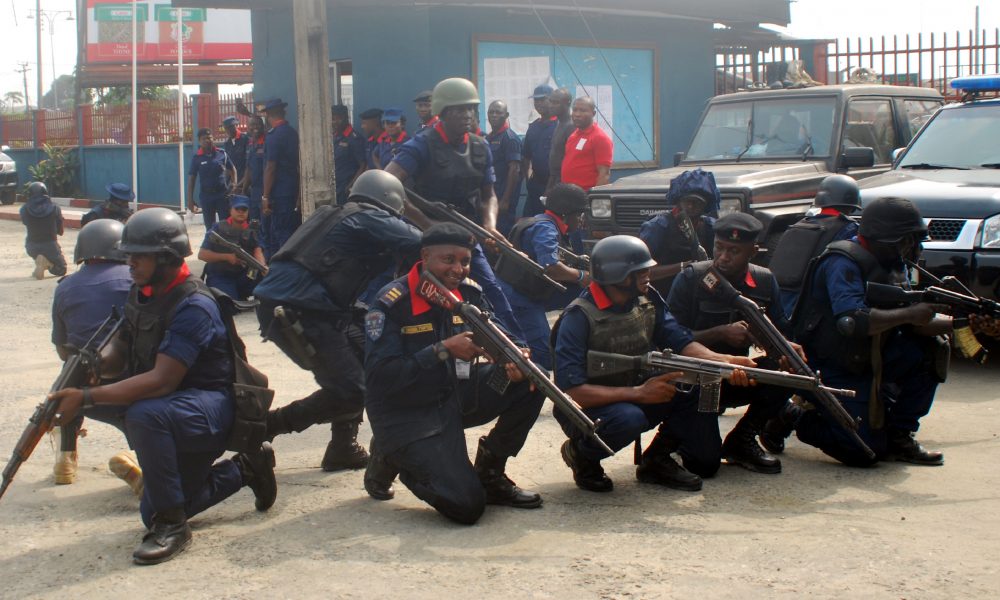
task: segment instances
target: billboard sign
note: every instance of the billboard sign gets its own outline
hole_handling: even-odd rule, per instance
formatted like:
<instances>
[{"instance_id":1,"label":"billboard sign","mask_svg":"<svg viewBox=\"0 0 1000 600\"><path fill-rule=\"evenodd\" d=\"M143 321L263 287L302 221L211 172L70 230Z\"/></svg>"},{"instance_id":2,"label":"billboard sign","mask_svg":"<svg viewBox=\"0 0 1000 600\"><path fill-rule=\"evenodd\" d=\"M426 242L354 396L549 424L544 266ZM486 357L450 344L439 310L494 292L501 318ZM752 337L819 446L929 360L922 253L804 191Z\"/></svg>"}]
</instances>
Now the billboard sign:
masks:
<instances>
[{"instance_id":1,"label":"billboard sign","mask_svg":"<svg viewBox=\"0 0 1000 600\"><path fill-rule=\"evenodd\" d=\"M123 2L119 0L87 0L86 31L86 62L90 64L127 62L131 60L132 46L132 11L135 6L137 25L137 61L145 63L175 63L177 59L177 36L182 35L184 62L214 62L252 59L252 49L250 11L196 8L183 8L181 28L177 23L177 8L163 2Z\"/></svg>"}]
</instances>

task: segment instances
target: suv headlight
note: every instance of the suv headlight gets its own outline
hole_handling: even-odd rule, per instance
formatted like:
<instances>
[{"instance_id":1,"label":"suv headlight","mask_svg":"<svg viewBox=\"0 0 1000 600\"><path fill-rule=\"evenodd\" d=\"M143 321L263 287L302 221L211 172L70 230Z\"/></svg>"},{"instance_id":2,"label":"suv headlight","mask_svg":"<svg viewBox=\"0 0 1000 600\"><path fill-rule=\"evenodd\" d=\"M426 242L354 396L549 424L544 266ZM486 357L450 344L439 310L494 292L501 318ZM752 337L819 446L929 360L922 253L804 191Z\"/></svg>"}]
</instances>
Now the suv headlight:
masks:
<instances>
[{"instance_id":1,"label":"suv headlight","mask_svg":"<svg viewBox=\"0 0 1000 600\"><path fill-rule=\"evenodd\" d=\"M723 198L720 203L718 214L720 218L728 214L740 212L742 208L740 198Z\"/></svg>"},{"instance_id":2,"label":"suv headlight","mask_svg":"<svg viewBox=\"0 0 1000 600\"><path fill-rule=\"evenodd\" d=\"M1000 213L985 220L982 226L981 247L986 248L1000 248Z\"/></svg>"},{"instance_id":3,"label":"suv headlight","mask_svg":"<svg viewBox=\"0 0 1000 600\"><path fill-rule=\"evenodd\" d=\"M595 198L591 200L591 216L596 219L610 219L612 215L612 204L610 198Z\"/></svg>"}]
</instances>

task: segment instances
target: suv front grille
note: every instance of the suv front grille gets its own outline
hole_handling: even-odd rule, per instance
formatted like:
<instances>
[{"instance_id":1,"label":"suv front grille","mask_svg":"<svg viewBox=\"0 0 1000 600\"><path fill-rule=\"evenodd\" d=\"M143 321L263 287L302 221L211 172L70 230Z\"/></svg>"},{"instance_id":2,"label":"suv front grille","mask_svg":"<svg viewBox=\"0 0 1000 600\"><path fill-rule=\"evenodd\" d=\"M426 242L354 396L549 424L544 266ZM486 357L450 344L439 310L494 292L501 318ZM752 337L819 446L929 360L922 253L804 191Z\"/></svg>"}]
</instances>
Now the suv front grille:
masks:
<instances>
[{"instance_id":1,"label":"suv front grille","mask_svg":"<svg viewBox=\"0 0 1000 600\"><path fill-rule=\"evenodd\" d=\"M644 222L668 209L664 198L623 198L619 197L613 199L614 205L614 217L616 225L621 228L638 230Z\"/></svg>"},{"instance_id":2,"label":"suv front grille","mask_svg":"<svg viewBox=\"0 0 1000 600\"><path fill-rule=\"evenodd\" d=\"M956 240L959 236L966 223L966 220L944 219L934 219L929 222L928 231L929 241L942 242L951 242Z\"/></svg>"}]
</instances>

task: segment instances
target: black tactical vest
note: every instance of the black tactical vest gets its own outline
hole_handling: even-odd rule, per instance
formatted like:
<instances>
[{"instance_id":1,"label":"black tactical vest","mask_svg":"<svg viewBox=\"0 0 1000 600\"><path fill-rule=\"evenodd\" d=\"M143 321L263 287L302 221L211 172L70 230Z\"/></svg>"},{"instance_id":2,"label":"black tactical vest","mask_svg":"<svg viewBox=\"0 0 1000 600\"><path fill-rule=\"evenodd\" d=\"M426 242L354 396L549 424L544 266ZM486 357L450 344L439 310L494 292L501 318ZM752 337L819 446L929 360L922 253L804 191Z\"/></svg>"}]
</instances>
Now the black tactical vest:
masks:
<instances>
[{"instance_id":1,"label":"black tactical vest","mask_svg":"<svg viewBox=\"0 0 1000 600\"><path fill-rule=\"evenodd\" d=\"M494 268L496 275L502 279L518 292L534 302L546 302L556 293L553 287L540 278L531 276L510 263L502 255ZM523 247L523 235L527 228L545 219L543 216L536 216L524 219L515 224L511 230L508 238L516 249L525 253L533 260L538 261L532 250ZM568 237L560 233L560 242L564 247L569 245Z\"/></svg>"},{"instance_id":2,"label":"black tactical vest","mask_svg":"<svg viewBox=\"0 0 1000 600\"><path fill-rule=\"evenodd\" d=\"M647 353L651 350L656 318L656 305L645 296L641 296L631 310L623 313L599 309L592 300L581 297L574 300L570 305L579 307L587 318L589 325L588 350L623 354L633 356ZM622 374L594 378L588 375L588 383L611 386L624 386L637 384L640 378L638 373ZM559 323L553 329L553 346Z\"/></svg>"},{"instance_id":3,"label":"black tactical vest","mask_svg":"<svg viewBox=\"0 0 1000 600\"><path fill-rule=\"evenodd\" d=\"M356 300L367 287L373 278L388 269L393 263L392 252L359 256L355 255L348 256L329 243L328 234L346 218L368 209L356 203L350 202L343 205L319 207L295 232L272 259L274 261L291 260L301 265L319 280L336 306L345 310L350 309Z\"/></svg>"},{"instance_id":4,"label":"black tactical vest","mask_svg":"<svg viewBox=\"0 0 1000 600\"><path fill-rule=\"evenodd\" d=\"M702 261L688 267L694 272L696 315L694 323L681 323L694 331L699 331L740 321L742 318L738 312L698 284L712 266L713 261ZM743 295L749 298L765 310L779 300L773 297L774 277L769 270L751 263L748 270L756 284L754 288L741 281L733 285ZM712 346L712 350L725 354L746 355L748 347Z\"/></svg>"},{"instance_id":5,"label":"black tactical vest","mask_svg":"<svg viewBox=\"0 0 1000 600\"><path fill-rule=\"evenodd\" d=\"M460 151L454 146L445 142L435 130L425 134L431 156L428 163L415 178L415 188L420 195L430 200L443 202L454 207L465 216L475 222L479 222L478 210L484 174L487 164L487 154L488 144L483 138L470 133L465 151Z\"/></svg>"},{"instance_id":6,"label":"black tactical vest","mask_svg":"<svg viewBox=\"0 0 1000 600\"><path fill-rule=\"evenodd\" d=\"M124 308L124 313L126 320L126 338L128 345L128 375L132 376L152 370L155 365L157 352L178 305L182 300L195 293L202 293L210 297L214 297L202 280L192 275L186 280L166 293L142 303L139 302L139 287L133 284Z\"/></svg>"},{"instance_id":7,"label":"black tactical vest","mask_svg":"<svg viewBox=\"0 0 1000 600\"><path fill-rule=\"evenodd\" d=\"M254 234L254 230L249 227L239 227L228 222L228 220L223 220L218 223L217 231L221 237L232 243L240 245L246 251L252 253L254 246L253 242ZM219 251L222 253L230 253L228 249L223 248Z\"/></svg>"},{"instance_id":8,"label":"black tactical vest","mask_svg":"<svg viewBox=\"0 0 1000 600\"><path fill-rule=\"evenodd\" d=\"M817 302L812 296L813 280L818 263L827 256L836 254L847 257L860 266L863 280L879 283L889 283L890 277L873 255L859 244L846 240L830 243L825 252L811 262L803 286L803 292L792 318L795 340L813 350L821 360L830 360L854 373L863 374L872 370L871 355L871 337L846 337L837 330L836 317L829 302Z\"/></svg>"},{"instance_id":9,"label":"black tactical vest","mask_svg":"<svg viewBox=\"0 0 1000 600\"><path fill-rule=\"evenodd\" d=\"M803 219L792 225L782 236L769 263L769 267L776 278L781 289L788 291L800 291L812 259L820 255L837 236L843 228L851 223L850 219L842 215L817 219Z\"/></svg>"}]
</instances>

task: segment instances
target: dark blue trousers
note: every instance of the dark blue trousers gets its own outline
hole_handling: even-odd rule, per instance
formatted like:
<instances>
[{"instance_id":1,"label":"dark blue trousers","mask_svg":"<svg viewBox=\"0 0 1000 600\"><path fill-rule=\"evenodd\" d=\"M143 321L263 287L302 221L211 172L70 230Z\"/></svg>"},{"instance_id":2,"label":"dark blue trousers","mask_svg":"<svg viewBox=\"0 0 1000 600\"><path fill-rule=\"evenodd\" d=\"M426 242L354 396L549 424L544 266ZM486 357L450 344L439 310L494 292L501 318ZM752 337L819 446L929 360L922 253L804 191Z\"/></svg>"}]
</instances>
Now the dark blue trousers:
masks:
<instances>
[{"instance_id":1,"label":"dark blue trousers","mask_svg":"<svg viewBox=\"0 0 1000 600\"><path fill-rule=\"evenodd\" d=\"M513 314L509 301L501 288L492 268L488 262L481 246L477 244L473 251L470 272L470 277L480 285L486 298L494 311L494 315L507 330L517 338L523 340L524 336L518 321Z\"/></svg>"},{"instance_id":2,"label":"dark blue trousers","mask_svg":"<svg viewBox=\"0 0 1000 600\"><path fill-rule=\"evenodd\" d=\"M888 432L892 431L917 432L921 418L930 412L938 381L928 365L924 341L915 336L896 332L883 349L883 374L880 392L884 406L884 425L877 429L872 427L870 409L873 377L871 373L859 375L848 372L837 364L816 362L812 367L821 372L825 385L856 390L855 398L839 398L844 407L853 417L862 419L858 434L876 454L876 458L870 459L859 449L850 437L817 405L817 409L804 414L795 427L799 440L816 447L848 466L869 466L886 457Z\"/></svg>"},{"instance_id":3,"label":"dark blue trousers","mask_svg":"<svg viewBox=\"0 0 1000 600\"><path fill-rule=\"evenodd\" d=\"M202 210L203 219L206 230L219 220L225 220L229 215L229 202L224 194L213 194L201 192L199 199L199 205Z\"/></svg>"},{"instance_id":4,"label":"dark blue trousers","mask_svg":"<svg viewBox=\"0 0 1000 600\"><path fill-rule=\"evenodd\" d=\"M262 216L261 231L266 233L262 236L261 243L266 259L270 259L292 235L301 223L301 213L297 210L296 199L292 198L278 199L270 199L272 210L271 214Z\"/></svg>"},{"instance_id":5,"label":"dark blue trousers","mask_svg":"<svg viewBox=\"0 0 1000 600\"><path fill-rule=\"evenodd\" d=\"M127 407L98 406L85 411L85 417L115 425L124 431L131 447L135 450L143 474L144 493L140 503L140 514L145 525L149 527L154 513L182 507L189 518L220 502L242 488L242 477L236 464L229 460L216 461L225 451L225 445L234 416L233 400L224 392L190 389L177 391L166 396L138 401Z\"/></svg>"}]
</instances>

